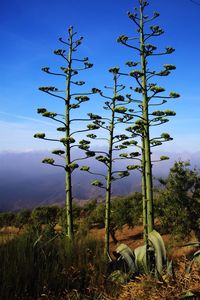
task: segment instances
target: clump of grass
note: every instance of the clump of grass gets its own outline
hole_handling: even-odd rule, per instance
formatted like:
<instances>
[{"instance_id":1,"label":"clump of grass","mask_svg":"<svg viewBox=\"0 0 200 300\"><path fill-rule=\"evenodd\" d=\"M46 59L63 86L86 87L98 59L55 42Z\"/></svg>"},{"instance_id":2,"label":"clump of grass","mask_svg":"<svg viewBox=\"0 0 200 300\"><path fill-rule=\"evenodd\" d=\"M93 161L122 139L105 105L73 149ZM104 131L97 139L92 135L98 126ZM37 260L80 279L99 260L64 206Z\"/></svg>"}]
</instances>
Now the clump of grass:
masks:
<instances>
[{"instance_id":1,"label":"clump of grass","mask_svg":"<svg viewBox=\"0 0 200 300\"><path fill-rule=\"evenodd\" d=\"M42 238L39 239L35 231L30 230L17 238L0 246L0 255L1 259L0 270L1 277L0 284L0 299L8 300L17 299L23 300L34 299L39 299L42 295L48 299L74 299L67 296L71 294L88 297L84 299L95 299L95 295L100 294L103 289L104 283L104 275L106 272L106 264L103 257L103 245L101 241L92 239L86 236L81 238L76 239L71 244L68 239L63 235L50 232L43 233Z\"/></svg>"}]
</instances>

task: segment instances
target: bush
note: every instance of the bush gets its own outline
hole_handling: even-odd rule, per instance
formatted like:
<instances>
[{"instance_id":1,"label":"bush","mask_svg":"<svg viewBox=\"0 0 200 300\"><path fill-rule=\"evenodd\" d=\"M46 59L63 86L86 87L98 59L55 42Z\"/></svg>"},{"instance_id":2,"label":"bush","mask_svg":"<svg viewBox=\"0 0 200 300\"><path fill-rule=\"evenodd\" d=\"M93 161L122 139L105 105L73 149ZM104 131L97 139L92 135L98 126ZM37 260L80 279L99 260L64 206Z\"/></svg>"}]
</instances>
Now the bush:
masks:
<instances>
[{"instance_id":1,"label":"bush","mask_svg":"<svg viewBox=\"0 0 200 300\"><path fill-rule=\"evenodd\" d=\"M161 181L165 188L159 192L156 201L156 214L160 219L162 227L164 231L185 236L189 234L193 230L200 241L200 177L196 170L191 170L189 162L177 161L174 165L170 170L170 174L166 179Z\"/></svg>"}]
</instances>

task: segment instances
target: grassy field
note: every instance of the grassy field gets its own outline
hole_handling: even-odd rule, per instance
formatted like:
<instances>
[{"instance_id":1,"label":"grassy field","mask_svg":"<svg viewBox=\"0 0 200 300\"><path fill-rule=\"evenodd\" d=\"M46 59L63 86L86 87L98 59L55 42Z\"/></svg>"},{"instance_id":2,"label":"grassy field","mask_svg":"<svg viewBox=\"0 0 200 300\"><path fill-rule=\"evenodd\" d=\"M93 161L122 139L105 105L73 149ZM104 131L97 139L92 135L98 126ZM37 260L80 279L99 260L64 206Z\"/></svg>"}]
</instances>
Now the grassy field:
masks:
<instances>
[{"instance_id":1,"label":"grassy field","mask_svg":"<svg viewBox=\"0 0 200 300\"><path fill-rule=\"evenodd\" d=\"M194 251L194 249L182 248L183 240L177 240L168 235L163 236L171 258L173 258L175 266L175 277L164 276L162 280L145 275L138 277L126 285L117 285L110 282L107 276L107 266L103 256L103 245L104 229L93 229L87 234L79 234L73 244L69 244L68 240L62 234L53 232L43 234L42 238L38 239L38 235L36 231L21 232L21 234L14 233L7 230L0 234L0 255L1 259L0 270L1 277L0 284L0 299L7 300L39 300L43 299L56 300L107 300L152 299L179 299L187 290L200 296L200 267L194 266L192 274L187 274L185 271L189 263L188 259ZM136 226L131 229L124 225L123 230L117 232L116 236L119 242L127 244L132 249L142 245L142 226ZM111 251L115 250L116 246L111 241Z\"/></svg>"}]
</instances>

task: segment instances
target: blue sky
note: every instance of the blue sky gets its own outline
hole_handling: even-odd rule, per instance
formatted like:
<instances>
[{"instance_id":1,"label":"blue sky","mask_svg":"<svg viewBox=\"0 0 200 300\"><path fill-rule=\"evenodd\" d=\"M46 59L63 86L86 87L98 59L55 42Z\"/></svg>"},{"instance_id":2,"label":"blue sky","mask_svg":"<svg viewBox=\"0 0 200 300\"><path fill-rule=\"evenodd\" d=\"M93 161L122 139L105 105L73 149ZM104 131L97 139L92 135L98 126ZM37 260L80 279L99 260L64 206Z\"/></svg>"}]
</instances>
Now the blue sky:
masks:
<instances>
[{"instance_id":1,"label":"blue sky","mask_svg":"<svg viewBox=\"0 0 200 300\"><path fill-rule=\"evenodd\" d=\"M0 14L1 22L0 28L1 42L0 66L0 137L1 143L0 150L18 151L51 149L53 145L32 138L34 133L44 131L53 136L56 126L52 122L37 115L36 111L37 107L46 107L50 110L63 110L59 103L55 100L38 91L38 86L54 84L55 80L41 71L41 67L64 65L53 53L54 49L59 48L58 37L66 36L68 26L73 25L80 36L84 35L84 42L79 51L80 57L88 56L94 64L94 68L85 72L83 79L87 81L87 88L96 87L101 88L106 84L110 84L110 77L107 71L110 67L118 66L123 68L126 61L131 59L135 60L132 53L122 46L116 43L116 38L121 34L134 35L135 27L127 17L126 13L134 7L137 2L136 0L103 0L99 1L83 0L70 1L66 0L55 1L49 0L8 0L2 2ZM189 0L149 0L150 4L149 11L158 11L161 15L157 23L166 31L163 36L154 41L161 47L170 46L176 47L176 52L172 55L160 58L155 64L161 66L165 63L176 63L177 69L171 76L164 79L161 84L169 90L180 92L181 96L179 100L169 102L166 108L175 110L178 114L158 132L167 131L174 137L174 141L164 146L164 150L181 152L188 151L200 151L200 136L199 132L200 124L200 102L200 60L199 56L200 42L200 28L198 24L200 13L200 6L195 5ZM100 111L100 105L98 99L94 99L84 107L83 113ZM62 81L59 86L64 86Z\"/></svg>"}]
</instances>

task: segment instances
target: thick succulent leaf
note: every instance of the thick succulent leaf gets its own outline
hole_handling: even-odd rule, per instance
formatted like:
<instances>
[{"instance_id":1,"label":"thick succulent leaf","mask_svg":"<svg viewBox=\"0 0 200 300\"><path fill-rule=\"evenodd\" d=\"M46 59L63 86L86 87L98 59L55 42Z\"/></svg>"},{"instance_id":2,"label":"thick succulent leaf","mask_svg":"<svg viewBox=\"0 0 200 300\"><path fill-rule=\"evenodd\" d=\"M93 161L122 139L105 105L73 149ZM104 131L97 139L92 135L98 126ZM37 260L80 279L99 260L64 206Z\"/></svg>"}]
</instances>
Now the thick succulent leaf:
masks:
<instances>
[{"instance_id":1,"label":"thick succulent leaf","mask_svg":"<svg viewBox=\"0 0 200 300\"><path fill-rule=\"evenodd\" d=\"M163 273L162 272L163 266L166 262L166 251L165 246L163 240L161 236L157 231L153 230L149 235L149 240L154 249L155 253L155 256L156 268L159 274Z\"/></svg>"},{"instance_id":2,"label":"thick succulent leaf","mask_svg":"<svg viewBox=\"0 0 200 300\"><path fill-rule=\"evenodd\" d=\"M125 273L119 270L115 270L117 271L112 272L108 278L108 280L118 285L123 285L123 284L127 283L128 279L129 281L129 276Z\"/></svg>"},{"instance_id":3,"label":"thick succulent leaf","mask_svg":"<svg viewBox=\"0 0 200 300\"><path fill-rule=\"evenodd\" d=\"M137 269L135 263L135 257L134 253L128 246L124 244L120 244L115 251L121 255L128 265L129 269L129 273L132 274L136 273L137 271Z\"/></svg>"},{"instance_id":4,"label":"thick succulent leaf","mask_svg":"<svg viewBox=\"0 0 200 300\"><path fill-rule=\"evenodd\" d=\"M196 262L200 264L200 250L196 251L193 255L195 263Z\"/></svg>"},{"instance_id":5,"label":"thick succulent leaf","mask_svg":"<svg viewBox=\"0 0 200 300\"><path fill-rule=\"evenodd\" d=\"M187 246L192 247L200 247L200 242L190 242L192 243L188 243L184 245L183 246L183 247Z\"/></svg>"},{"instance_id":6,"label":"thick succulent leaf","mask_svg":"<svg viewBox=\"0 0 200 300\"><path fill-rule=\"evenodd\" d=\"M166 271L168 275L173 276L174 279L175 277L175 275L173 261L172 260L168 261L167 259L167 266Z\"/></svg>"},{"instance_id":7,"label":"thick succulent leaf","mask_svg":"<svg viewBox=\"0 0 200 300\"><path fill-rule=\"evenodd\" d=\"M189 290L185 295L181 296L180 300L181 299L198 299L194 296L196 295L191 292Z\"/></svg>"},{"instance_id":8,"label":"thick succulent leaf","mask_svg":"<svg viewBox=\"0 0 200 300\"><path fill-rule=\"evenodd\" d=\"M134 250L135 257L135 261L137 272L142 273L148 273L147 255L147 246L145 245L138 247Z\"/></svg>"}]
</instances>

